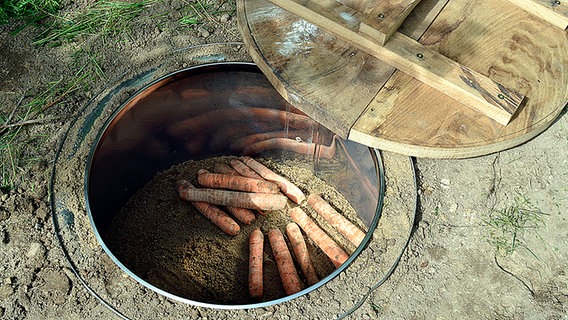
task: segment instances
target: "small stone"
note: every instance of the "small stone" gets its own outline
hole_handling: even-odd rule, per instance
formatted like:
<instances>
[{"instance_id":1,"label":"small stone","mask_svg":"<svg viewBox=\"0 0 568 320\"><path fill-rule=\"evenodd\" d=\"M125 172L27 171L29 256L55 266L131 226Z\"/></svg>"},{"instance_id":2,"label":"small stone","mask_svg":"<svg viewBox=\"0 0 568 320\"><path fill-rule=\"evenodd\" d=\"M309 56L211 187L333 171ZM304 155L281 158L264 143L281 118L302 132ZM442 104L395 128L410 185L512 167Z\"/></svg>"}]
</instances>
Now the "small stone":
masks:
<instances>
[{"instance_id":1,"label":"small stone","mask_svg":"<svg viewBox=\"0 0 568 320\"><path fill-rule=\"evenodd\" d=\"M219 19L219 20L221 23L225 23L229 21L230 17L231 16L227 13L223 14Z\"/></svg>"},{"instance_id":2,"label":"small stone","mask_svg":"<svg viewBox=\"0 0 568 320\"><path fill-rule=\"evenodd\" d=\"M445 178L444 178L442 179L441 179L440 183L440 187L443 189L448 190L449 188L450 180Z\"/></svg>"},{"instance_id":3,"label":"small stone","mask_svg":"<svg viewBox=\"0 0 568 320\"><path fill-rule=\"evenodd\" d=\"M29 248L26 254L26 257L31 258L35 257L41 254L42 256L45 249L42 244L38 242L33 242L35 243L31 243Z\"/></svg>"},{"instance_id":4,"label":"small stone","mask_svg":"<svg viewBox=\"0 0 568 320\"><path fill-rule=\"evenodd\" d=\"M7 284L4 284L0 286L0 300L5 300L9 298L14 292L14 290L11 285Z\"/></svg>"},{"instance_id":5,"label":"small stone","mask_svg":"<svg viewBox=\"0 0 568 320\"><path fill-rule=\"evenodd\" d=\"M198 35L201 37L206 38L210 36L210 35L209 31L202 27L199 27L197 30Z\"/></svg>"},{"instance_id":6,"label":"small stone","mask_svg":"<svg viewBox=\"0 0 568 320\"><path fill-rule=\"evenodd\" d=\"M454 213L456 212L458 208L458 204L456 203L454 203L450 206L449 211L450 213Z\"/></svg>"}]
</instances>

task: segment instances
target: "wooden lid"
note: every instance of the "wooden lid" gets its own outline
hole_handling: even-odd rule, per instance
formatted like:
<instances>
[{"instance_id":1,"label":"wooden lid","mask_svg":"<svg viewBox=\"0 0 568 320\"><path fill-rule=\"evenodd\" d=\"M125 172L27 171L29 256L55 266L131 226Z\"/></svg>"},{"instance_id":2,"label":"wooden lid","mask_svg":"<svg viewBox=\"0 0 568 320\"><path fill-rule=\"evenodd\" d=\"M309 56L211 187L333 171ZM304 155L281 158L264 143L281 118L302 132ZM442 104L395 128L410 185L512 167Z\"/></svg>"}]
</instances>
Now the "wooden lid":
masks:
<instances>
[{"instance_id":1,"label":"wooden lid","mask_svg":"<svg viewBox=\"0 0 568 320\"><path fill-rule=\"evenodd\" d=\"M520 4L526 3L551 2L535 0L458 0L421 0L404 21L398 32L418 41L422 46L443 56L524 96L523 103L506 126L464 103L462 98L404 72L365 50L359 44L313 24L265 0L237 0L239 27L245 42L254 60L277 90L292 104L342 137L374 147L417 157L446 158L462 158L482 155L510 148L529 140L549 127L561 113L568 100L568 35L563 24L567 4L557 5L547 11ZM377 4L371 0L341 1L346 6L362 12ZM551 18L538 12L552 12L557 14Z\"/></svg>"}]
</instances>

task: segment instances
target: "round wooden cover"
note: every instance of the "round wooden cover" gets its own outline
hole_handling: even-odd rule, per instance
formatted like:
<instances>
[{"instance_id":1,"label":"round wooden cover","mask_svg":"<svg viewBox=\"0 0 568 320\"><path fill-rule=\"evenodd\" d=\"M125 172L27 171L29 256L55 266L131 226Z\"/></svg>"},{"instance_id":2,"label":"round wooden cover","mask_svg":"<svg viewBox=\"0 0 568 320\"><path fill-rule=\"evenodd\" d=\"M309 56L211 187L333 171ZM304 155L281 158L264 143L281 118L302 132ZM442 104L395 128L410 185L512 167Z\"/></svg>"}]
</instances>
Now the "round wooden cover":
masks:
<instances>
[{"instance_id":1,"label":"round wooden cover","mask_svg":"<svg viewBox=\"0 0 568 320\"><path fill-rule=\"evenodd\" d=\"M419 157L444 158L462 158L482 155L514 147L534 137L549 127L562 112L568 101L568 32L509 1L493 0L422 0L398 30L416 41L471 69L526 96L524 103L508 125L503 125L465 106L448 95L399 71L328 32L264 0L238 0L238 22L244 40L253 58L278 91L292 104L341 136L373 147ZM356 9L369 5L370 0L359 0L342 3Z\"/></svg>"}]
</instances>

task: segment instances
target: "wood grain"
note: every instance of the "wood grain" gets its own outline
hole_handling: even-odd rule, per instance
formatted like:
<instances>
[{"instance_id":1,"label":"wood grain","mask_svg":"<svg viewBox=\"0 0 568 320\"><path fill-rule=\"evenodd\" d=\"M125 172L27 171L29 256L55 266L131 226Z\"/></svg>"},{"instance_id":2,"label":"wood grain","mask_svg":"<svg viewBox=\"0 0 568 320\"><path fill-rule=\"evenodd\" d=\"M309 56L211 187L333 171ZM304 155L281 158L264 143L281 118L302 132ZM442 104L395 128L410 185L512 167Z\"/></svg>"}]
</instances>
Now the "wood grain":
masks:
<instances>
[{"instance_id":1,"label":"wood grain","mask_svg":"<svg viewBox=\"0 0 568 320\"><path fill-rule=\"evenodd\" d=\"M469 107L504 125L508 124L523 100L524 96L493 81L469 68L461 65L399 33L394 33L389 42L384 45L377 43L375 37L359 33L361 22L365 17L344 6L333 0L327 1L284 0L268 0L289 11L339 37L343 40L373 56L452 97Z\"/></svg>"},{"instance_id":2,"label":"wood grain","mask_svg":"<svg viewBox=\"0 0 568 320\"><path fill-rule=\"evenodd\" d=\"M384 1L378 1L373 9L369 13L365 13L366 17L361 23L359 29L361 33L371 37L379 44L384 45L396 31L414 8L421 0L386 0Z\"/></svg>"},{"instance_id":3,"label":"wood grain","mask_svg":"<svg viewBox=\"0 0 568 320\"><path fill-rule=\"evenodd\" d=\"M470 67L486 71L495 79L515 88L530 97L515 118L505 127L485 119L468 108L456 108L457 100L441 95L418 81L397 71L386 84L352 128L349 138L368 145L420 157L443 158L460 158L476 156L507 149L533 138L547 128L560 113L568 101L568 75L568 40L562 31L552 26L527 18L527 13L505 2L469 2L465 0L451 0L422 37L421 42L437 48L443 53ZM487 13L497 14L499 18L490 23ZM481 34L485 37L474 38L471 34Z\"/></svg>"},{"instance_id":4,"label":"wood grain","mask_svg":"<svg viewBox=\"0 0 568 320\"><path fill-rule=\"evenodd\" d=\"M527 96L526 102L507 126L503 126L464 106L454 99L399 71L393 72L393 68L342 40L263 0L237 0L239 29L253 59L280 93L290 102L308 115L320 119L322 124L342 136L377 148L413 156L437 158L460 158L477 156L510 148L529 140L548 128L562 111L568 100L568 37L565 32L539 19L507 1L489 0L452 0L448 1L422 0L405 21L398 31L420 40L421 44L453 60ZM343 0L342 3L358 10L365 8L372 10L373 4L369 1ZM297 26L311 26L313 33L299 33Z\"/></svg>"},{"instance_id":5,"label":"wood grain","mask_svg":"<svg viewBox=\"0 0 568 320\"><path fill-rule=\"evenodd\" d=\"M512 3L524 10L534 15L563 30L566 30L568 26L568 3L564 0L563 1L557 0L508 0Z\"/></svg>"}]
</instances>

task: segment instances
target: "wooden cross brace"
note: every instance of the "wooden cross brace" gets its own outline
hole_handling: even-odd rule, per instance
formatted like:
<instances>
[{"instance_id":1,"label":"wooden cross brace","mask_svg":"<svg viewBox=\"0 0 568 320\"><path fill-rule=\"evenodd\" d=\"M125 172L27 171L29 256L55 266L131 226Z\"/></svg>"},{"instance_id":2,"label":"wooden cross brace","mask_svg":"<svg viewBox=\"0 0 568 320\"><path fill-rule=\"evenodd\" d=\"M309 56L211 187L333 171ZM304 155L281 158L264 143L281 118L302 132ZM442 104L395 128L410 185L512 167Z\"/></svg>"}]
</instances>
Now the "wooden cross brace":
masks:
<instances>
[{"instance_id":1,"label":"wooden cross brace","mask_svg":"<svg viewBox=\"0 0 568 320\"><path fill-rule=\"evenodd\" d=\"M406 36L395 31L420 0L387 0L377 1L377 5L367 14L358 12L334 0L269 0L270 2L339 37L356 47L430 86L446 94L465 105L504 125L508 124L519 108L525 96L502 85L458 63Z\"/></svg>"}]
</instances>

